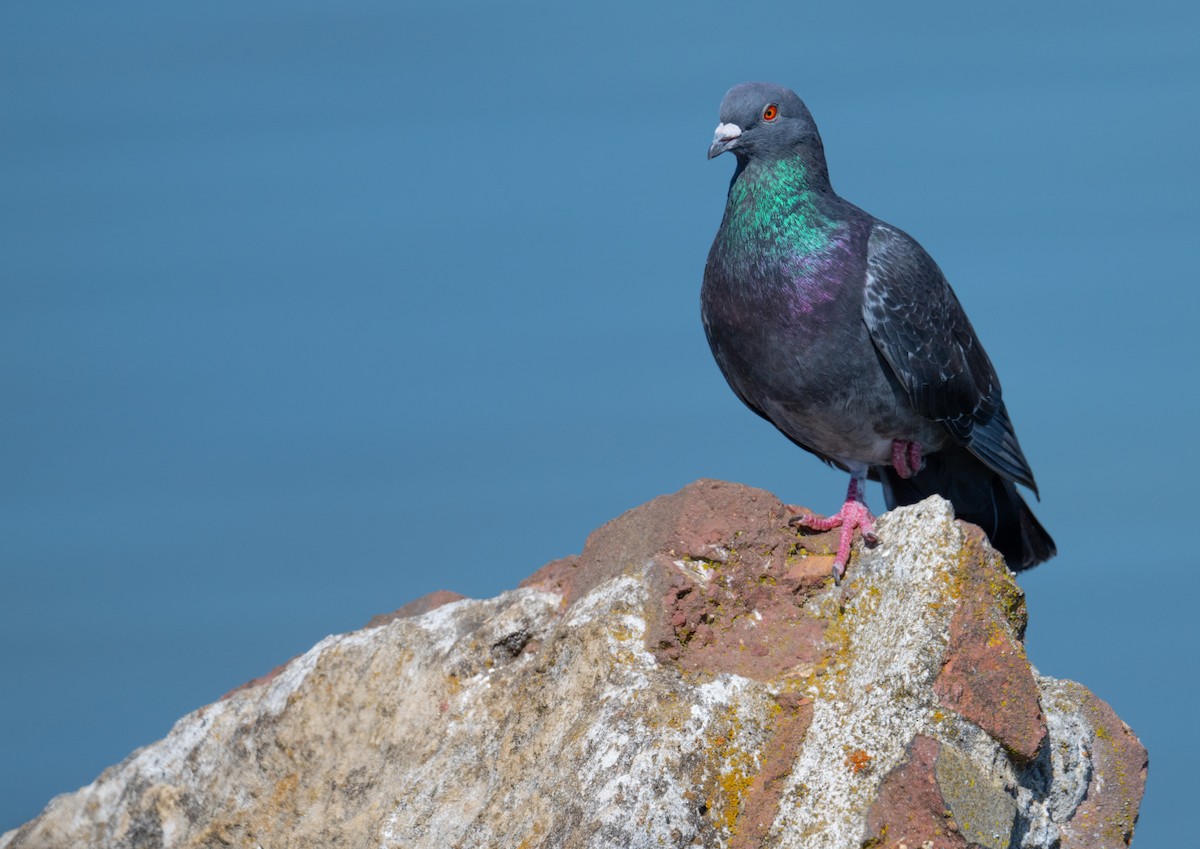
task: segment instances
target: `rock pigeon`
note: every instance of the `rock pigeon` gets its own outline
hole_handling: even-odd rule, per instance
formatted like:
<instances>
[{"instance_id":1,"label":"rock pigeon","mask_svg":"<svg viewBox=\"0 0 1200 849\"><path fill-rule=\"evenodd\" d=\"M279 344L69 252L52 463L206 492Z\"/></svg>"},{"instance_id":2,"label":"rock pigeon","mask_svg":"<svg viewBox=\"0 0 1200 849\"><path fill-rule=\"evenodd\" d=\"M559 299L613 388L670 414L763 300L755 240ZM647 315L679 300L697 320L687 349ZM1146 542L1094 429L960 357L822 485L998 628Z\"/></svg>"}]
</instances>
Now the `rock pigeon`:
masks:
<instances>
[{"instance_id":1,"label":"rock pigeon","mask_svg":"<svg viewBox=\"0 0 1200 849\"><path fill-rule=\"evenodd\" d=\"M938 494L951 501L959 517L981 526L1014 571L1031 567L1055 555L1055 545L1015 488L1016 483L1038 492L1002 399L999 380L965 313L938 265L912 237L839 197L831 187L821 139L807 107L793 91L768 83L743 83L726 93L708 158L730 151L737 160L722 221L706 261L701 297L703 324L715 359L737 397L796 444L852 475L845 503L834 516L800 515L792 522L819 530L842 528L833 576L839 581L849 558L856 528L872 543L874 519L863 500L866 479L880 479L889 509Z\"/></svg>"}]
</instances>

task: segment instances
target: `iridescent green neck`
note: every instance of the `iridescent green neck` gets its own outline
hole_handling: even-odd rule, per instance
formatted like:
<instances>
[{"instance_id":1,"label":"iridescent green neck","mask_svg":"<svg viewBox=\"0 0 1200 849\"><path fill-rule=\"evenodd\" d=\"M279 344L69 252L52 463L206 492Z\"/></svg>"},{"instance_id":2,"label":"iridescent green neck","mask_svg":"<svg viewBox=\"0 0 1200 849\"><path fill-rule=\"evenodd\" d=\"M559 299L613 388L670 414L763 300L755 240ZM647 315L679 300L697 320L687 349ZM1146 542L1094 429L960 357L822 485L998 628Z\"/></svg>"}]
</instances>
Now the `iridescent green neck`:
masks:
<instances>
[{"instance_id":1,"label":"iridescent green neck","mask_svg":"<svg viewBox=\"0 0 1200 849\"><path fill-rule=\"evenodd\" d=\"M730 187L726 211L726 231L727 245L735 250L742 247L796 255L806 255L822 251L829 244L831 232L837 226L817 208L819 193L813 186L805 163L796 157L760 163L750 163L738 173Z\"/></svg>"}]
</instances>

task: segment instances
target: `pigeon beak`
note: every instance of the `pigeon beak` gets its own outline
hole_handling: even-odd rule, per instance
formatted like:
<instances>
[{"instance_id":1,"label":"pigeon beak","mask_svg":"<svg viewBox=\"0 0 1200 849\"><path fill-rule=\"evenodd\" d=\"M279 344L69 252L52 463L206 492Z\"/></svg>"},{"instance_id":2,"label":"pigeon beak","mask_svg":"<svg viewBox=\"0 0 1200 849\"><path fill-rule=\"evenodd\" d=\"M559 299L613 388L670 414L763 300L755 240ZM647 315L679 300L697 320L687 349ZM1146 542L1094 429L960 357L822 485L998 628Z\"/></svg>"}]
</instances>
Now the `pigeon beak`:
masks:
<instances>
[{"instance_id":1,"label":"pigeon beak","mask_svg":"<svg viewBox=\"0 0 1200 849\"><path fill-rule=\"evenodd\" d=\"M720 123L716 129L713 141L708 151L708 159L711 159L727 151L733 147L742 133L742 129L738 125L730 123Z\"/></svg>"}]
</instances>

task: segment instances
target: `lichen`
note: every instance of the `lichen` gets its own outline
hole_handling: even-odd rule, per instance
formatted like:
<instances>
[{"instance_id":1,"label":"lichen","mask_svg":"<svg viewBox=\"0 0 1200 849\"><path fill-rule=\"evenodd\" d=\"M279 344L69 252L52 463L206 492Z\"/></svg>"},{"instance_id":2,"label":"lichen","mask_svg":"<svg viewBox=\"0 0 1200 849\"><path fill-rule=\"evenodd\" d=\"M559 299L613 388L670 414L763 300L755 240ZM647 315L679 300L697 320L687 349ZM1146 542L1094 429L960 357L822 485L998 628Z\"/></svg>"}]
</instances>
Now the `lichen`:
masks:
<instances>
[{"instance_id":1,"label":"lichen","mask_svg":"<svg viewBox=\"0 0 1200 849\"><path fill-rule=\"evenodd\" d=\"M872 756L862 749L851 749L846 745L847 752L844 764L851 769L855 774L860 773L869 768L872 760Z\"/></svg>"}]
</instances>

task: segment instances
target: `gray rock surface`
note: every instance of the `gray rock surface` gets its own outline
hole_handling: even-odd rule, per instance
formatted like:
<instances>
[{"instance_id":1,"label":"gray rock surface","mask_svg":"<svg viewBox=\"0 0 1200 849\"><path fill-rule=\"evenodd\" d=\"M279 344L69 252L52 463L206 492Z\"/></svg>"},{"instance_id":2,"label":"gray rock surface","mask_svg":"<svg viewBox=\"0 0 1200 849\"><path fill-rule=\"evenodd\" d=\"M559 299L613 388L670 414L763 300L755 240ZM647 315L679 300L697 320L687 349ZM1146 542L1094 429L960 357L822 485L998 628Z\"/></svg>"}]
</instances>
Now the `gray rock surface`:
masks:
<instances>
[{"instance_id":1,"label":"gray rock surface","mask_svg":"<svg viewBox=\"0 0 1200 849\"><path fill-rule=\"evenodd\" d=\"M796 536L779 501L762 491L714 481L701 481L627 513L593 533L581 555L552 562L517 589L484 601L445 596L378 618L365 630L328 638L284 667L181 719L165 739L138 751L79 791L55 798L37 819L0 837L0 849L79 847L548 847L967 847L1124 847L1132 834L1146 772L1146 752L1110 708L1078 684L1036 676L1023 653L1023 596L979 530L955 521L948 503L936 498L880 517L877 548L857 552L840 589L828 577L837 535Z\"/></svg>"}]
</instances>

